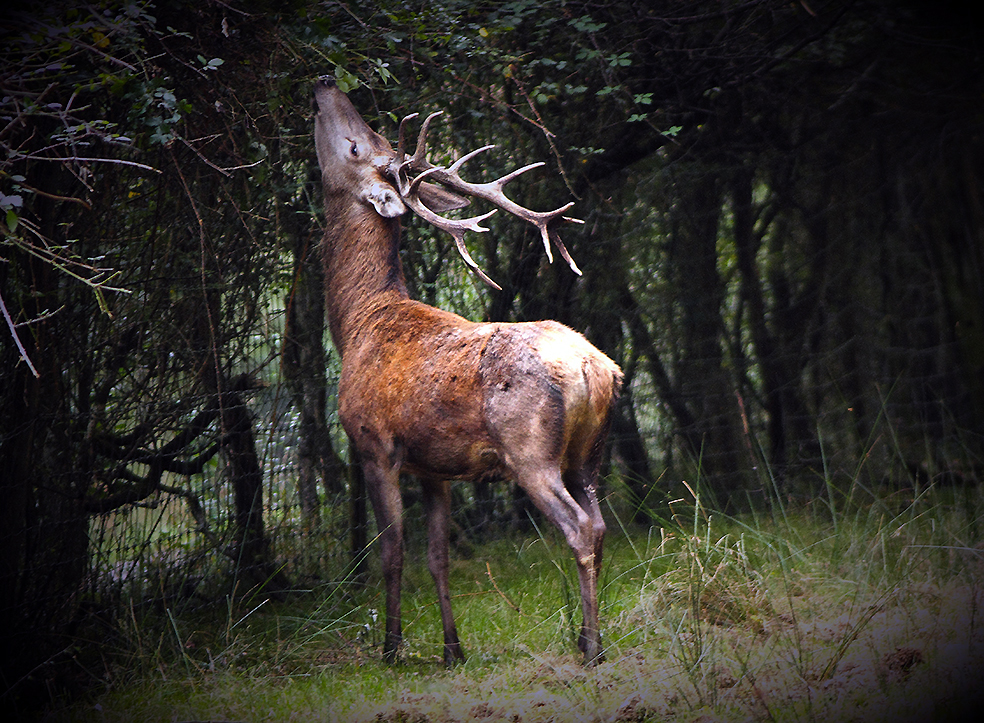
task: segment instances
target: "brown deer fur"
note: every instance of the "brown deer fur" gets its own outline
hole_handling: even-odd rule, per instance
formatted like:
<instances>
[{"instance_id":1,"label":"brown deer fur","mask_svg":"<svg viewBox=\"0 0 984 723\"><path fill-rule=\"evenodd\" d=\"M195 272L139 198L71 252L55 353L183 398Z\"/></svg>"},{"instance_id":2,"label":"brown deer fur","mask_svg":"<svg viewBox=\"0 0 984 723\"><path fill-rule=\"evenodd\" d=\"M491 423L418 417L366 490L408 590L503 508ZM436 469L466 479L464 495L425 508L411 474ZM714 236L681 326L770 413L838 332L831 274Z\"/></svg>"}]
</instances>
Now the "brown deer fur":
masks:
<instances>
[{"instance_id":1,"label":"brown deer fur","mask_svg":"<svg viewBox=\"0 0 984 723\"><path fill-rule=\"evenodd\" d=\"M619 368L578 333L554 321L526 323L476 323L409 298L399 258L400 214L405 210L389 172L395 151L363 122L345 95L328 80L316 83L315 139L323 178L327 227L322 246L329 327L342 362L339 395L340 420L359 457L377 521L387 595L385 657L394 659L401 640L400 589L404 552L399 472L413 473L422 483L428 527L428 565L436 583L444 630L444 658L449 663L464 658L452 617L448 579L449 480L472 480L494 471L515 479L545 516L562 531L576 558L581 589L583 622L579 643L587 664L598 663L602 655L598 618L597 585L605 526L594 490L610 413L622 382ZM424 183L420 198L435 211L463 205L460 198Z\"/></svg>"}]
</instances>

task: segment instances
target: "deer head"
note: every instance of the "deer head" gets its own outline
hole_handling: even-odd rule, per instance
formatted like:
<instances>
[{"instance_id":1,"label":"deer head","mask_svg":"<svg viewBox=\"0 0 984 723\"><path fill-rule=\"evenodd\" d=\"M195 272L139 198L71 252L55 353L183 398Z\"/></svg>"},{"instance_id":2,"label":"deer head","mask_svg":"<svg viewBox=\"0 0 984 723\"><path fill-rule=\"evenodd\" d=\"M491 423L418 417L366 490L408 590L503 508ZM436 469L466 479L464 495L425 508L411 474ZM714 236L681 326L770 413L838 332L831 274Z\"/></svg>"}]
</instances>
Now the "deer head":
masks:
<instances>
[{"instance_id":1,"label":"deer head","mask_svg":"<svg viewBox=\"0 0 984 723\"><path fill-rule=\"evenodd\" d=\"M574 272L581 274L555 229L559 221L584 223L564 215L573 202L552 211L538 212L524 208L507 197L504 192L505 184L524 173L544 164L540 162L527 165L491 182L473 183L460 178L462 165L495 146L488 145L467 153L447 168L431 164L427 159L426 135L431 122L442 113L432 113L422 124L413 155L405 151L405 133L407 125L417 114L407 115L400 124L398 144L395 152L385 139L366 124L344 93L337 88L332 78L325 76L315 86L316 111L315 142L326 193L355 193L361 203L370 204L381 217L394 218L403 214L408 207L423 220L451 234L462 257L471 270L490 286L500 289L475 263L464 244L464 232L488 232L481 224L498 208L527 221L539 230L548 259L552 262L551 243L555 246ZM440 214L467 206L470 198L482 199L497 207L481 215L458 219L445 217Z\"/></svg>"},{"instance_id":2,"label":"deer head","mask_svg":"<svg viewBox=\"0 0 984 723\"><path fill-rule=\"evenodd\" d=\"M401 216L407 209L394 183L396 177L393 171L397 156L388 142L365 123L345 94L341 92L330 77L322 77L315 87L317 114L315 129L315 145L326 188L339 193L355 193L362 203L370 204L384 219ZM430 183L423 183L415 192L425 203L440 213L463 207L470 202L466 199L449 193Z\"/></svg>"}]
</instances>

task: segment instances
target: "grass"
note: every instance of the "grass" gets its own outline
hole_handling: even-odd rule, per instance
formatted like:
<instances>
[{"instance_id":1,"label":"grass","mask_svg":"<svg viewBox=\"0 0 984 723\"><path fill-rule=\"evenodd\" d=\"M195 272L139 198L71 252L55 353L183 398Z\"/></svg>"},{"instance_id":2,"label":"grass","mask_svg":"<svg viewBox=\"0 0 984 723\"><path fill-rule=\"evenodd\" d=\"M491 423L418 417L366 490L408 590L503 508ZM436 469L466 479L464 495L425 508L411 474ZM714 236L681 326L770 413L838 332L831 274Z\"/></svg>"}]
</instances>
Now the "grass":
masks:
<instances>
[{"instance_id":1,"label":"grass","mask_svg":"<svg viewBox=\"0 0 984 723\"><path fill-rule=\"evenodd\" d=\"M958 720L984 667L982 553L976 536L984 510L978 489L933 489L882 496L856 486L845 494L795 506L775 501L766 509L734 517L712 514L690 490L658 525L644 530L623 525L615 503L608 509L609 534L601 584L602 619L608 660L594 670L581 667L573 639L579 622L577 578L569 552L553 532L497 540L453 560L452 583L457 622L469 661L448 671L441 664L439 616L420 540L409 539L403 601L405 646L398 666L381 662L383 600L375 554L369 579L321 585L277 603L243 593L228 597L221 611L130 615L96 646L99 664L86 663L100 687L84 700L50 708L47 721L620 721L843 721Z\"/></svg>"}]
</instances>

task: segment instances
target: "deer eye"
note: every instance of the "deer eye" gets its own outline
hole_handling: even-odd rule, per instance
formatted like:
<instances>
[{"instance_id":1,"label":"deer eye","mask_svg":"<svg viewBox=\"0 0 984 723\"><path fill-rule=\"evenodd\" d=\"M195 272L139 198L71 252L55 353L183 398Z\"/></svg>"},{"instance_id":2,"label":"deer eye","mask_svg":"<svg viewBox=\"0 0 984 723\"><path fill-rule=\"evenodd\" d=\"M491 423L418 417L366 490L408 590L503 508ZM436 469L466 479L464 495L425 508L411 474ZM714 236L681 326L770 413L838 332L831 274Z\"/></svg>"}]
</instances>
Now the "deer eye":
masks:
<instances>
[{"instance_id":1,"label":"deer eye","mask_svg":"<svg viewBox=\"0 0 984 723\"><path fill-rule=\"evenodd\" d=\"M353 141L350 148L350 153L353 158L358 158L359 154L358 144Z\"/></svg>"}]
</instances>

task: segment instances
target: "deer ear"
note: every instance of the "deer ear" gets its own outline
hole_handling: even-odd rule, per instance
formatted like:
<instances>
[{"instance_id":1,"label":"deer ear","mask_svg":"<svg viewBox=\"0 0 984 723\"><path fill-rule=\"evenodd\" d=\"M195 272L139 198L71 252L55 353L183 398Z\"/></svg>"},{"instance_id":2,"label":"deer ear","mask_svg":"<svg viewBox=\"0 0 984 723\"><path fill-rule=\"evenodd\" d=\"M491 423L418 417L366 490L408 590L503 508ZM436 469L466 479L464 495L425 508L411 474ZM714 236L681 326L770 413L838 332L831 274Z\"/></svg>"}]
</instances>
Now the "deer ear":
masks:
<instances>
[{"instance_id":1,"label":"deer ear","mask_svg":"<svg viewBox=\"0 0 984 723\"><path fill-rule=\"evenodd\" d=\"M382 183L374 183L367 192L364 199L371 204L379 215L385 218L393 218L401 215L406 212L406 207L397 192L392 186Z\"/></svg>"},{"instance_id":2,"label":"deer ear","mask_svg":"<svg viewBox=\"0 0 984 723\"><path fill-rule=\"evenodd\" d=\"M419 187L419 197L426 207L437 213L441 213L465 207L470 204L470 199L458 195L450 192L435 184L426 182L422 182Z\"/></svg>"}]
</instances>

